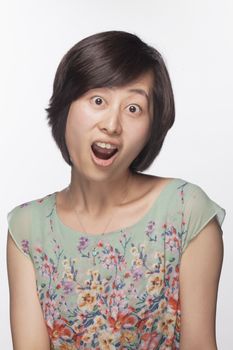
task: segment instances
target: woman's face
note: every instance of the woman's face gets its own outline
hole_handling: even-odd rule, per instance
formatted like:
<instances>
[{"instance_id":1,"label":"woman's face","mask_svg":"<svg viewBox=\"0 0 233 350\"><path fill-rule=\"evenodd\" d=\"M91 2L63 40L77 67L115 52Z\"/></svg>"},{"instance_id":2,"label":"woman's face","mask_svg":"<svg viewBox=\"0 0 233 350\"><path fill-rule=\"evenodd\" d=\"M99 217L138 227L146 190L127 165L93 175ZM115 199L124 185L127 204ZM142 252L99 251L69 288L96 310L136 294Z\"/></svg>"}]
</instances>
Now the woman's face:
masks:
<instances>
[{"instance_id":1,"label":"woman's face","mask_svg":"<svg viewBox=\"0 0 233 350\"><path fill-rule=\"evenodd\" d=\"M93 179L103 179L103 177L116 176L127 170L132 162L137 156L143 148L147 141L152 120L152 97L151 92L153 84L153 77L152 73L148 72L132 82L126 85L119 87L107 87L91 89L71 104L67 118L66 131L65 137L68 150L74 167L81 173ZM91 146L95 141L108 142L117 146L118 150L116 154L109 160L103 160L95 157Z\"/></svg>"}]
</instances>

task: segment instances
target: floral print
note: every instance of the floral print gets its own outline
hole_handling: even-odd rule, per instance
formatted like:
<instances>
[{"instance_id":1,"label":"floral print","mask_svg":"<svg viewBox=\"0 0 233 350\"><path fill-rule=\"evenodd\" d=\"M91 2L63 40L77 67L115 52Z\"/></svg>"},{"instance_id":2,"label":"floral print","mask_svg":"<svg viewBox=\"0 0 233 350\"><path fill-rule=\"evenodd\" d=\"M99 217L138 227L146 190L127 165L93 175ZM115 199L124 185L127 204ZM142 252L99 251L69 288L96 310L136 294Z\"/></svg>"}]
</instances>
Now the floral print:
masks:
<instances>
[{"instance_id":1,"label":"floral print","mask_svg":"<svg viewBox=\"0 0 233 350\"><path fill-rule=\"evenodd\" d=\"M178 269L169 262L175 260L179 245L177 245L177 250L173 250L173 257L165 264L164 255L152 249L148 251L147 245L152 233L151 227L154 227L154 223L149 222L143 243L135 245L128 233L123 233L119 238L119 246L113 246L110 242L97 241L95 246L86 237L80 237L77 246L77 257L69 258L59 250L57 242L53 238L54 250L57 256L57 261L50 258L39 248L34 256L35 265L40 275L41 283L38 293L44 313L51 340L56 348L65 343L78 348L93 349L152 349L159 346L164 348L171 345L175 341L174 334L174 329L178 308L178 294L174 292L178 286ZM165 230L164 235L168 234L171 241L170 231L176 236L176 230ZM62 256L60 263L60 271L58 274L58 258ZM83 267L91 266L87 269ZM155 238L151 241L156 242Z\"/></svg>"},{"instance_id":2,"label":"floral print","mask_svg":"<svg viewBox=\"0 0 233 350\"><path fill-rule=\"evenodd\" d=\"M39 229L28 238L24 237L20 240L21 248L32 260L36 273L37 291L51 343L51 349L58 350L90 349L103 350L119 349L124 350L158 350L179 349L181 313L179 295L179 269L181 256L190 225L185 208L191 190L200 188L181 179L174 179L164 190L146 216L135 225L117 232L104 235L86 235L80 232L74 232L60 221L55 209L55 192L40 199L29 202L29 206L34 206L34 210L41 210L43 222L38 225ZM223 222L223 209L209 199L209 207L220 209L219 220ZM27 204L20 207L27 208Z\"/></svg>"}]
</instances>

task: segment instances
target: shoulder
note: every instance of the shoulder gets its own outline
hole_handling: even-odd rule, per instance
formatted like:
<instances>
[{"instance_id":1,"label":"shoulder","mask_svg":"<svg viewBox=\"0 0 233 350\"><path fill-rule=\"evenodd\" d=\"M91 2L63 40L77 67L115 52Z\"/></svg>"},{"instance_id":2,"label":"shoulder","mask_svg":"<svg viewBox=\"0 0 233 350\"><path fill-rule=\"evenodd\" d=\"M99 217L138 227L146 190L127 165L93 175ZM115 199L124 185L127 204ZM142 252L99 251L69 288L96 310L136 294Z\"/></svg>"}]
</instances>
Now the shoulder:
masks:
<instances>
[{"instance_id":1,"label":"shoulder","mask_svg":"<svg viewBox=\"0 0 233 350\"><path fill-rule=\"evenodd\" d=\"M171 201L172 197L175 199L177 198L183 202L183 203L187 203L191 198L195 198L199 196L201 198L206 198L207 196L206 192L204 190L201 186L196 183L191 182L186 179L182 178L174 177L160 177L151 175L149 179L151 181L152 187L151 185L151 190L157 192L155 191L161 192L167 188L170 190L169 193L169 198Z\"/></svg>"},{"instance_id":2,"label":"shoulder","mask_svg":"<svg viewBox=\"0 0 233 350\"><path fill-rule=\"evenodd\" d=\"M52 197L54 193L51 193L39 198L35 198L19 204L11 208L11 209L7 214L7 218L9 222L13 220L29 220L36 213L38 214L43 213L48 210L51 206L51 203Z\"/></svg>"},{"instance_id":3,"label":"shoulder","mask_svg":"<svg viewBox=\"0 0 233 350\"><path fill-rule=\"evenodd\" d=\"M179 214L185 224L183 228L188 231L183 232L186 236L187 232L195 234L208 222L208 220L216 215L219 223L222 224L226 214L225 209L212 199L212 195L200 185L194 182L188 181L187 179L174 177L175 178L161 178L160 183L163 182L162 188L160 191L163 195L163 203L167 211L172 215Z\"/></svg>"},{"instance_id":4,"label":"shoulder","mask_svg":"<svg viewBox=\"0 0 233 350\"><path fill-rule=\"evenodd\" d=\"M45 219L51 212L52 204L51 198L51 194L39 198L33 199L29 201L19 204L14 207L7 213L8 231L10 235L22 253L29 257L31 253L31 244L42 234L44 225Z\"/></svg>"},{"instance_id":5,"label":"shoulder","mask_svg":"<svg viewBox=\"0 0 233 350\"><path fill-rule=\"evenodd\" d=\"M183 178L171 178L170 183L174 194L179 197L179 198L184 205L189 204L193 205L197 204L200 205L200 203L206 204L210 199L208 195L206 190L199 184L195 183Z\"/></svg>"},{"instance_id":6,"label":"shoulder","mask_svg":"<svg viewBox=\"0 0 233 350\"><path fill-rule=\"evenodd\" d=\"M143 174L145 181L151 182L152 186L160 186L162 187L167 185L168 184L173 182L174 183L181 187L182 187L189 191L189 192L197 189L201 189L201 188L198 184L191 182L186 179L177 177L164 177L152 175L147 175Z\"/></svg>"},{"instance_id":7,"label":"shoulder","mask_svg":"<svg viewBox=\"0 0 233 350\"><path fill-rule=\"evenodd\" d=\"M226 215L226 211L218 202L214 201L212 195L201 186L195 183L189 182L185 185L181 196L182 202L182 217L183 221L182 240L182 255L186 249L191 241L202 232L206 232L202 235L208 240L208 236L207 231L210 232L210 239L214 239L213 234L211 237L211 232L215 231L219 231L223 232L221 228Z\"/></svg>"}]
</instances>

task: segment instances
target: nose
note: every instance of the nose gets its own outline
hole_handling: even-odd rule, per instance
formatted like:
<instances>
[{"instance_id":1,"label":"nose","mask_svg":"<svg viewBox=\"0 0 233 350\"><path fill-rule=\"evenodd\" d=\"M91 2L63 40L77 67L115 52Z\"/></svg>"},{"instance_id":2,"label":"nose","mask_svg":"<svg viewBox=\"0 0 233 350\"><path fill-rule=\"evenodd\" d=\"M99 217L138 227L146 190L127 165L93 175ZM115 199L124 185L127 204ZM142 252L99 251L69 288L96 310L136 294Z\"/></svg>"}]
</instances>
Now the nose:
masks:
<instances>
[{"instance_id":1,"label":"nose","mask_svg":"<svg viewBox=\"0 0 233 350\"><path fill-rule=\"evenodd\" d=\"M106 112L105 116L103 118L100 123L100 129L101 129L110 134L120 134L122 130L121 120L121 116L120 109L117 107L113 107L115 108L109 108Z\"/></svg>"}]
</instances>

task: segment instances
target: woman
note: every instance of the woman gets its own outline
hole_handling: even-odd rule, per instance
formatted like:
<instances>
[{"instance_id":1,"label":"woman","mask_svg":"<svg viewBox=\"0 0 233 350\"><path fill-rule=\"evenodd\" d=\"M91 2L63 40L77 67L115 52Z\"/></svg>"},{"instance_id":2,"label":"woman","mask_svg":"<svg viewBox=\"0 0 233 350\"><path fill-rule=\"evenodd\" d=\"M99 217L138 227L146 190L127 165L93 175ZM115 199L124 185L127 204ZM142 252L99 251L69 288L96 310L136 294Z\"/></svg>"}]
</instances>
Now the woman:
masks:
<instances>
[{"instance_id":1,"label":"woman","mask_svg":"<svg viewBox=\"0 0 233 350\"><path fill-rule=\"evenodd\" d=\"M143 174L159 154L168 131L174 123L175 113L173 94L170 79L163 59L157 50L148 45L135 35L121 31L107 31L85 38L70 49L59 64L54 81L53 92L47 112L53 136L65 160L71 167L71 178L69 186L61 190L17 206L8 213L9 227L7 249L12 337L15 349L60 349L183 349L216 349L215 320L217 291L223 256L222 226L226 211L216 203L197 185L179 178L168 178Z\"/></svg>"}]
</instances>

